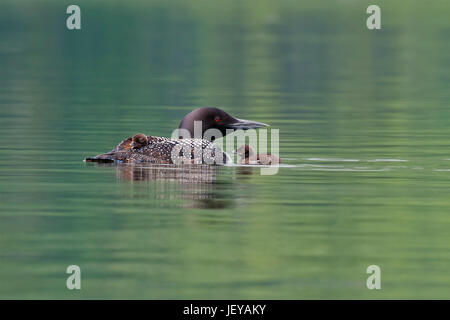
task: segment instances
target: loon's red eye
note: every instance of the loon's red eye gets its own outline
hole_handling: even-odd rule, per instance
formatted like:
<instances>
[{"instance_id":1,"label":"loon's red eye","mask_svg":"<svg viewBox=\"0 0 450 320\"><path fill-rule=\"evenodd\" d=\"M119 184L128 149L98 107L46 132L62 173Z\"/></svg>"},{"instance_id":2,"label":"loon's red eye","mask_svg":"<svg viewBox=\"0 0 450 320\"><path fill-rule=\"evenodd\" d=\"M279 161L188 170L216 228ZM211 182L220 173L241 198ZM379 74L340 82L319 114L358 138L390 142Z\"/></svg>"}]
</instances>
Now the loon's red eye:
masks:
<instances>
[{"instance_id":1,"label":"loon's red eye","mask_svg":"<svg viewBox=\"0 0 450 320\"><path fill-rule=\"evenodd\" d=\"M216 117L215 120L215 122L219 122L222 120L218 117Z\"/></svg>"}]
</instances>

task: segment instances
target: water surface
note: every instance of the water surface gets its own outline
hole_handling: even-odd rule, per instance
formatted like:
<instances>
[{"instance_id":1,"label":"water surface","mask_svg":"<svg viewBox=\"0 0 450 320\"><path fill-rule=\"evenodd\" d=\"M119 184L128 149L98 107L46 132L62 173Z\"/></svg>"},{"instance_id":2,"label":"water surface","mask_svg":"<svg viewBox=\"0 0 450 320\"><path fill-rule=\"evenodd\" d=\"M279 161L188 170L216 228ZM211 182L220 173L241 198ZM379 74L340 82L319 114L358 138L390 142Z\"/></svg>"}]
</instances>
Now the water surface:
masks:
<instances>
[{"instance_id":1,"label":"water surface","mask_svg":"<svg viewBox=\"0 0 450 320\"><path fill-rule=\"evenodd\" d=\"M382 31L369 31L365 26L366 1L315 2L310 4L288 1L146 1L77 1L82 9L82 31L65 30L65 4L55 1L4 1L0 7L0 298L33 298L220 299L450 298L450 170L449 133L450 27L448 2L382 1ZM108 151L123 139L138 132L168 137L186 113L199 106L217 106L238 117L267 123L280 130L280 153L284 163L276 176L261 176L258 168L234 166L178 168L170 166L89 165L82 158ZM66 268L73 263L82 269L82 291L66 290ZM375 264L382 268L382 291L366 289L366 267Z\"/></svg>"}]
</instances>

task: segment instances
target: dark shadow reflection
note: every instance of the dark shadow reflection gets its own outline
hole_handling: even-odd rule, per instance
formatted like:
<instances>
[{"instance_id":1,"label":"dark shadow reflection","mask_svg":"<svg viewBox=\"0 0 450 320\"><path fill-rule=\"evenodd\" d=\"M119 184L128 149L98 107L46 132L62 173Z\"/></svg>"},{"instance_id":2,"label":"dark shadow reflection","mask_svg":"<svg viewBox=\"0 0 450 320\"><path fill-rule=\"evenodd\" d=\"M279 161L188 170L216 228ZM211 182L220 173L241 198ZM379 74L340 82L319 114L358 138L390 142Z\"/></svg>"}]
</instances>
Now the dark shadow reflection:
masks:
<instances>
[{"instance_id":1,"label":"dark shadow reflection","mask_svg":"<svg viewBox=\"0 0 450 320\"><path fill-rule=\"evenodd\" d=\"M236 182L242 179L249 179L248 175L252 173L252 168L242 168L225 170L221 166L203 165L164 165L136 164L132 165L128 164L105 164L97 163L88 165L107 167L114 167L116 172L116 180L119 182L128 182L131 186L131 190L127 188L121 188L121 192L125 192L127 197L157 199L161 206L173 206L187 208L200 208L217 209L234 207L236 204L236 195L243 186ZM221 174L220 171L226 171ZM238 174L235 180L235 174Z\"/></svg>"},{"instance_id":2,"label":"dark shadow reflection","mask_svg":"<svg viewBox=\"0 0 450 320\"><path fill-rule=\"evenodd\" d=\"M134 181L175 181L187 187L195 185L205 185L212 184L216 182L217 167L208 165L184 165L186 166L178 165L117 165L117 180Z\"/></svg>"},{"instance_id":3,"label":"dark shadow reflection","mask_svg":"<svg viewBox=\"0 0 450 320\"><path fill-rule=\"evenodd\" d=\"M237 178L240 180L249 180L251 175L253 175L256 168L248 166L243 166L241 167L237 167L236 171L238 175Z\"/></svg>"}]
</instances>

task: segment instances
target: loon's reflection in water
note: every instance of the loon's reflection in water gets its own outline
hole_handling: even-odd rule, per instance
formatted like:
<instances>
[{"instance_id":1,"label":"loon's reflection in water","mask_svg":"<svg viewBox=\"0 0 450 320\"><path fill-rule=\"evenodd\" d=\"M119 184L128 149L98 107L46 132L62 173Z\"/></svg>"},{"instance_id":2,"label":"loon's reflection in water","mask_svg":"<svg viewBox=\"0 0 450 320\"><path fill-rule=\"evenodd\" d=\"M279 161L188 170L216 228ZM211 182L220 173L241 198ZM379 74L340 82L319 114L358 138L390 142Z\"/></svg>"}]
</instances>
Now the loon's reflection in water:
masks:
<instances>
[{"instance_id":1,"label":"loon's reflection in water","mask_svg":"<svg viewBox=\"0 0 450 320\"><path fill-rule=\"evenodd\" d=\"M122 196L134 198L149 198L159 200L156 205L163 207L206 208L229 208L236 205L236 195L240 189L245 187L239 183L240 178L247 179L253 171L247 168L240 168L245 170L235 170L219 166L203 165L152 165L146 164L138 165L120 164L116 165L112 164L104 164L101 166L114 166L116 170L116 177L118 182L127 182L130 187L120 188ZM219 173L224 170L228 171L221 174Z\"/></svg>"}]
</instances>

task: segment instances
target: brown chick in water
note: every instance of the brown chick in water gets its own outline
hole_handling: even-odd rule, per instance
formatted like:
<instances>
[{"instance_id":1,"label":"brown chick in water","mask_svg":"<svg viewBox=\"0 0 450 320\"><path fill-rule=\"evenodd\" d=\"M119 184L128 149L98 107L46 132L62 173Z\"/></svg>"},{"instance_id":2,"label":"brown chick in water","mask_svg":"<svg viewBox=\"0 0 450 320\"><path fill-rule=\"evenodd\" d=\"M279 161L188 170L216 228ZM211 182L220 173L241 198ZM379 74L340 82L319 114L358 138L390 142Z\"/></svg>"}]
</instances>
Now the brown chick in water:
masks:
<instances>
[{"instance_id":1,"label":"brown chick in water","mask_svg":"<svg viewBox=\"0 0 450 320\"><path fill-rule=\"evenodd\" d=\"M252 148L248 145L243 145L238 148L234 151L238 156L238 164L264 165L272 165L281 163L281 159L276 156L269 153L267 154L255 154Z\"/></svg>"}]
</instances>

